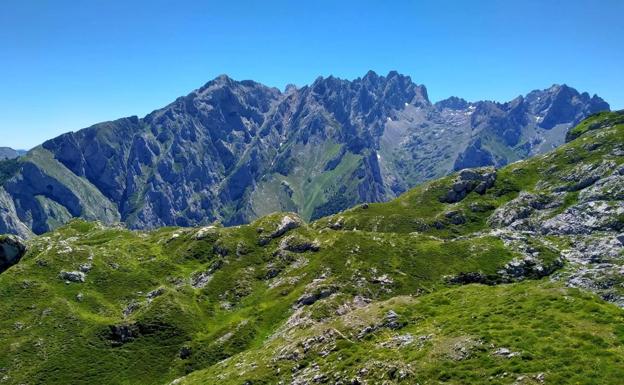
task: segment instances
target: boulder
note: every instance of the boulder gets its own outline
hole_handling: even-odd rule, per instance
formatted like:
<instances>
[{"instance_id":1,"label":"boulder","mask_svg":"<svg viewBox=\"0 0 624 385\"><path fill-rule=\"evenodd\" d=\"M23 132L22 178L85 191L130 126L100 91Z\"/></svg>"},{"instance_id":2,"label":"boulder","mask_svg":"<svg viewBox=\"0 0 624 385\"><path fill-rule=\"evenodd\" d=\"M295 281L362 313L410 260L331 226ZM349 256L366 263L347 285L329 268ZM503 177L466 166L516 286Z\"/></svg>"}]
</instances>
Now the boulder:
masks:
<instances>
[{"instance_id":1,"label":"boulder","mask_svg":"<svg viewBox=\"0 0 624 385\"><path fill-rule=\"evenodd\" d=\"M399 316L395 311L391 309L386 314L384 318L384 326L390 329L399 329L405 326L405 322L401 321Z\"/></svg>"},{"instance_id":2,"label":"boulder","mask_svg":"<svg viewBox=\"0 0 624 385\"><path fill-rule=\"evenodd\" d=\"M282 218L282 220L276 230L272 233L270 235L271 238L276 238L281 236L287 232L293 229L297 228L301 226L301 221L299 218L287 215Z\"/></svg>"},{"instance_id":3,"label":"boulder","mask_svg":"<svg viewBox=\"0 0 624 385\"><path fill-rule=\"evenodd\" d=\"M343 228L344 224L344 219L343 217L339 217L338 219L328 225L329 228L333 230L339 230Z\"/></svg>"},{"instance_id":4,"label":"boulder","mask_svg":"<svg viewBox=\"0 0 624 385\"><path fill-rule=\"evenodd\" d=\"M336 292L336 287L326 287L318 288L312 292L308 292L302 295L297 301L294 307L299 308L303 306L307 306L311 305L320 300L328 297Z\"/></svg>"},{"instance_id":5,"label":"boulder","mask_svg":"<svg viewBox=\"0 0 624 385\"><path fill-rule=\"evenodd\" d=\"M67 282L82 283L86 282L85 281L86 277L85 273L84 273L80 271L61 271L59 275L59 278Z\"/></svg>"},{"instance_id":6,"label":"boulder","mask_svg":"<svg viewBox=\"0 0 624 385\"><path fill-rule=\"evenodd\" d=\"M158 288L147 293L146 297L148 301L149 302L153 301L156 298L164 294L165 292L165 288L161 287Z\"/></svg>"},{"instance_id":7,"label":"boulder","mask_svg":"<svg viewBox=\"0 0 624 385\"><path fill-rule=\"evenodd\" d=\"M440 198L440 201L444 203L455 203L462 200L471 192L475 192L482 195L490 188L493 186L496 180L496 170L492 167L482 167L484 168L468 169L464 169L459 172L450 189L445 195Z\"/></svg>"},{"instance_id":8,"label":"boulder","mask_svg":"<svg viewBox=\"0 0 624 385\"><path fill-rule=\"evenodd\" d=\"M25 254L27 250L26 244L24 242L20 237L13 235L4 235L0 237L0 274L6 270L10 267L18 263Z\"/></svg>"},{"instance_id":9,"label":"boulder","mask_svg":"<svg viewBox=\"0 0 624 385\"><path fill-rule=\"evenodd\" d=\"M514 352L507 348L498 348L492 353L493 355L505 358L512 358L516 356L518 356L521 354L518 352Z\"/></svg>"},{"instance_id":10,"label":"boulder","mask_svg":"<svg viewBox=\"0 0 624 385\"><path fill-rule=\"evenodd\" d=\"M140 331L138 326L134 324L124 324L120 325L113 325L109 326L109 329L107 334L107 338L113 346L120 346L124 344L132 341L140 335Z\"/></svg>"},{"instance_id":11,"label":"boulder","mask_svg":"<svg viewBox=\"0 0 624 385\"><path fill-rule=\"evenodd\" d=\"M302 220L294 215L285 215L274 231L267 235L260 236L259 243L260 245L264 245L268 244L271 240L279 237L283 235L287 232L296 228L300 227L302 224Z\"/></svg>"},{"instance_id":12,"label":"boulder","mask_svg":"<svg viewBox=\"0 0 624 385\"><path fill-rule=\"evenodd\" d=\"M297 253L302 253L308 251L312 251L317 252L320 248L320 243L316 240L312 241L308 239L298 236L294 235L290 235L281 240L278 251L289 251Z\"/></svg>"}]
</instances>

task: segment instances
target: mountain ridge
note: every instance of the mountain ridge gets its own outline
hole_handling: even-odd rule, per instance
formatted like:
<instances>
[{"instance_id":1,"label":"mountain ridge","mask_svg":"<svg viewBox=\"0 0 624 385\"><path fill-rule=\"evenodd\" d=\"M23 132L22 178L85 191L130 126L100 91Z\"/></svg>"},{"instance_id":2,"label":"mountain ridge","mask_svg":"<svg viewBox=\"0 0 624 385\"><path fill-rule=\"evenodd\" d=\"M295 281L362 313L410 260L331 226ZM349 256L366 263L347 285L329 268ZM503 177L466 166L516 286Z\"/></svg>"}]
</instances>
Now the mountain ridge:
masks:
<instances>
[{"instance_id":1,"label":"mountain ridge","mask_svg":"<svg viewBox=\"0 0 624 385\"><path fill-rule=\"evenodd\" d=\"M624 113L602 113L592 115L573 129L567 143L550 152L497 169L490 166L465 170L419 185L389 202L362 204L307 224L297 213L274 213L242 226L166 227L151 231L133 230L75 219L53 231L23 242L12 236L0 236L0 288L4 300L0 303L0 344L9 348L0 350L0 378L3 383L88 384L280 384L307 385L321 383L364 384L503 384L534 385L549 383L619 384L624 373L621 360L624 343L624 279L622 275L624 236Z\"/></svg>"},{"instance_id":2,"label":"mountain ridge","mask_svg":"<svg viewBox=\"0 0 624 385\"><path fill-rule=\"evenodd\" d=\"M492 164L499 166L542 152L562 143L568 128L591 113L610 108L606 102L563 85L533 92L507 103L483 102L459 102L463 110L446 108L447 102L430 103L426 88L393 70L385 77L369 71L365 76L350 81L331 76L317 78L312 84L282 92L253 81L236 81L223 74L185 96L141 118L135 116L102 123L46 141L20 159L20 170L8 176L0 189L0 232L18 233L23 236L47 231L74 217L103 220L106 224L124 220L131 228L151 228L168 225L187 226L218 221L228 224L244 223L274 211L298 211L308 220L336 212L357 203L385 201L424 181L445 175L460 168ZM43 179L50 181L45 185L36 185ZM543 120L549 128L539 127Z\"/></svg>"}]
</instances>

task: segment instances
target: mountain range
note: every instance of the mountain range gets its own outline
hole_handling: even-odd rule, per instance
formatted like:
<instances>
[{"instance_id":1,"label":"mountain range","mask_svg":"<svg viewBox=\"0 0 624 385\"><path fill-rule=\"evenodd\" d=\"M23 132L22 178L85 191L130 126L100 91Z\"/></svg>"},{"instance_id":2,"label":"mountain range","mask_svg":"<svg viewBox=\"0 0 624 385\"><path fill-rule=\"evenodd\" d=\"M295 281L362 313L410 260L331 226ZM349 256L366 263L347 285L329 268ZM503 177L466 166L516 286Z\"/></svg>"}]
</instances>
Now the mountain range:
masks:
<instances>
[{"instance_id":1,"label":"mountain range","mask_svg":"<svg viewBox=\"0 0 624 385\"><path fill-rule=\"evenodd\" d=\"M389 202L363 204L308 223L296 213L274 213L242 226L164 227L149 232L75 219L51 232L25 240L13 235L0 235L0 385L128 385L311 385L438 384L529 385L560 384L620 385L624 374L624 111L594 114L567 133L567 143L551 151L500 168L484 167L467 169L417 186Z\"/></svg>"},{"instance_id":2,"label":"mountain range","mask_svg":"<svg viewBox=\"0 0 624 385\"><path fill-rule=\"evenodd\" d=\"M76 217L112 224L122 221L131 229L149 229L167 225L190 226L218 221L227 225L246 223L260 216L279 211L294 211L307 221L332 214L358 203L388 201L418 184L464 168L491 165L499 167L549 150L563 143L568 130L590 114L609 109L609 105L599 97L562 85L534 91L505 103L489 101L470 102L454 97L435 103L430 101L425 87L394 71L382 77L371 71L364 76L351 81L332 77L320 77L305 87L289 86L283 91L251 81L236 81L224 75L172 103L141 118L135 116L99 124L49 140L12 162L4 161L0 168L0 233L12 233L27 237L49 231Z\"/></svg>"}]
</instances>

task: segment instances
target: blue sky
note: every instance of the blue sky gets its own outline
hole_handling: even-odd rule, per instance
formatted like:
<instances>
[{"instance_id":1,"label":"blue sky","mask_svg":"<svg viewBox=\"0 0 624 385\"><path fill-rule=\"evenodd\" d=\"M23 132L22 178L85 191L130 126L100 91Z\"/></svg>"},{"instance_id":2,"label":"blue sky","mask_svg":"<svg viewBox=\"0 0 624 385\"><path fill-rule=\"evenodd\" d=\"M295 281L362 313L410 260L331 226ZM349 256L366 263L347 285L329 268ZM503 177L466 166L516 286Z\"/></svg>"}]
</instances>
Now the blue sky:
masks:
<instances>
[{"instance_id":1,"label":"blue sky","mask_svg":"<svg viewBox=\"0 0 624 385\"><path fill-rule=\"evenodd\" d=\"M615 108L624 108L624 22L624 0L579 1L476 1L336 1L218 1L151 0L147 1L87 0L3 0L0 4L0 144L26 149L58 134L128 115L143 115L196 88L224 72L236 79L251 79L282 88L288 83L309 84L319 75L356 78L370 69L382 74L394 69L427 86L433 102L455 94L470 100L487 99L505 101L536 88L545 88L554 83L566 83L580 90L599 94Z\"/></svg>"}]
</instances>

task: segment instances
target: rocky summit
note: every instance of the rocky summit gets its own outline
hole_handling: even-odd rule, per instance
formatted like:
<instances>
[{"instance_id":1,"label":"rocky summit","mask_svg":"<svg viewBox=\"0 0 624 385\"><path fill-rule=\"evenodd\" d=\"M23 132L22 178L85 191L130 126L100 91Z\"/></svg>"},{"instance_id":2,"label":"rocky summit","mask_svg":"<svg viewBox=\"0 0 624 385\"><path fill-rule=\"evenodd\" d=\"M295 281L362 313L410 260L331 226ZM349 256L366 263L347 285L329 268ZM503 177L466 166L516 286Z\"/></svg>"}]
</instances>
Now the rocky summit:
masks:
<instances>
[{"instance_id":1,"label":"rocky summit","mask_svg":"<svg viewBox=\"0 0 624 385\"><path fill-rule=\"evenodd\" d=\"M304 220L316 219L345 209L358 203L387 201L419 184L464 168L487 166L497 167L548 151L563 143L569 129L590 114L610 109L601 98L560 85L532 92L505 103L486 101L470 102L454 97L435 103L430 101L425 87L394 71L383 77L371 71L361 78L350 81L333 77L319 78L312 84L299 88L290 85L284 92L252 81L236 81L222 75L193 92L142 118L132 117L102 123L49 140L16 159L0 161L0 233L14 233L26 238L52 230L77 217L110 225L123 221L131 229L152 229L161 226L207 225L216 222L231 225L245 223L272 212L287 211L297 212Z\"/></svg>"},{"instance_id":2,"label":"rocky summit","mask_svg":"<svg viewBox=\"0 0 624 385\"><path fill-rule=\"evenodd\" d=\"M0 315L0 384L218 385L291 384L457 384L529 385L548 384L621 384L624 373L624 112L603 112L589 117L567 133L568 142L554 150L501 167L486 166L465 170L421 184L389 202L362 204L310 222L295 212L272 213L240 226L167 227L146 231L75 219L63 225L59 215L56 229L25 241L13 236L0 237ZM240 107L235 114L181 98L173 108L147 116L146 120L130 119L61 137L31 152L5 187L21 184L33 171L32 192L44 208L59 214L68 209L37 190L74 198L72 210L83 207L72 191L81 191L83 199L108 199L123 183L110 174L113 167L97 168L89 159L100 156L114 163L119 152L144 159L128 171L125 187L147 178L142 197L159 193L168 182L196 175L207 158L193 151L171 153L186 167L164 166L162 142L181 149L189 143L221 143L215 138L199 137L198 121L188 121L178 136L159 141L189 108L205 109L207 116L241 123L240 130L227 141L231 148L212 148L217 152L251 151L230 161L236 165L265 156L248 148L273 148L275 159L298 145L297 153L306 154L305 137L278 145L281 139L262 111L285 108L278 91L222 78L198 93L229 81L235 91L220 96L231 101L246 97L250 109ZM345 97L364 82L398 82L398 75L381 78L370 75L360 81L321 80L307 90L289 91L300 114L320 123L305 124L309 148L321 148L319 137L338 138L356 132L361 139L367 115L355 119L349 103L350 128L324 126L335 116L308 100L326 92L328 82L346 87L328 99L336 117ZM346 141L333 152L337 171L346 157L372 163L379 152L365 157ZM423 88L412 86L406 90L415 112L419 103L430 108ZM279 175L305 159L287 157L275 162ZM72 183L66 187L40 169L46 163ZM157 201L136 200L145 211L165 207L165 197ZM112 147L112 138L137 134L127 148ZM114 204L90 213L110 216L111 221L121 217ZM228 177L213 194L233 193L237 184ZM250 95L274 94L276 105L264 105ZM440 111L470 106L463 101L452 99ZM96 173L112 183L96 187L89 180ZM282 124L298 120L282 109ZM137 207L136 220L146 220ZM171 195L188 193L171 189Z\"/></svg>"}]
</instances>

